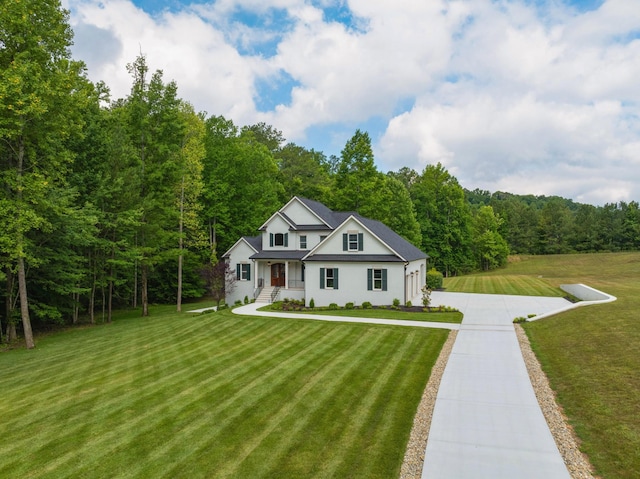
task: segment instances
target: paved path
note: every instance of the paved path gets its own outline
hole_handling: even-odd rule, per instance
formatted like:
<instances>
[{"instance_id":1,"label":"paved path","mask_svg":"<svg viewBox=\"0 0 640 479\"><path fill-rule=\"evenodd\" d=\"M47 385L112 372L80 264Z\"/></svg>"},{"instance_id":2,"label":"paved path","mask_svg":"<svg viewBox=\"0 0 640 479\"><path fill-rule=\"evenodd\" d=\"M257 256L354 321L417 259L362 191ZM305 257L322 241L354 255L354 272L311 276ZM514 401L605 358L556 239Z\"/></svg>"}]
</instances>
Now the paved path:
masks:
<instances>
[{"instance_id":1,"label":"paved path","mask_svg":"<svg viewBox=\"0 0 640 479\"><path fill-rule=\"evenodd\" d=\"M456 307L464 313L464 318L442 378L437 397L426 449L422 478L524 479L528 478L561 479L570 477L539 406L524 363L512 322L517 317L568 309L573 305L562 298L531 297L456 293L432 293L433 304L441 303Z\"/></svg>"}]
</instances>

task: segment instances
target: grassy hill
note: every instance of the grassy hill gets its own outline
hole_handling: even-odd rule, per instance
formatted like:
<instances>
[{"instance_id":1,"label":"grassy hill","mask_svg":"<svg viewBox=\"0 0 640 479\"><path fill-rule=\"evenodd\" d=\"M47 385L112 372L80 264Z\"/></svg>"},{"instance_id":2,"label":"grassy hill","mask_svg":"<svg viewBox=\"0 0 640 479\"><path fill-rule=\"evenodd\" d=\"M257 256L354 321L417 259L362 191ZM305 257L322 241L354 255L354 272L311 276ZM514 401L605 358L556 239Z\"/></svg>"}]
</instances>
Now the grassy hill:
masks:
<instances>
[{"instance_id":1,"label":"grassy hill","mask_svg":"<svg viewBox=\"0 0 640 479\"><path fill-rule=\"evenodd\" d=\"M587 453L598 474L604 478L638 478L640 469L640 253L599 254L517 257L503 270L445 281L445 286L450 290L474 291L473 284L484 285L475 292L507 293L514 288L522 293L526 283L535 282L535 289L544 287L555 288L564 283L583 283L616 296L616 302L573 310L555 317L525 324L525 330L558 398L582 442L582 450Z\"/></svg>"},{"instance_id":2,"label":"grassy hill","mask_svg":"<svg viewBox=\"0 0 640 479\"><path fill-rule=\"evenodd\" d=\"M79 478L180 478L354 477L387 479L398 476L415 413L430 372L448 333L443 330L234 316L230 311L201 315L174 313L174 307L155 307L150 318L140 318L138 311L119 316L113 324L67 331L39 338L36 350L17 350L0 353L0 478Z\"/></svg>"}]
</instances>

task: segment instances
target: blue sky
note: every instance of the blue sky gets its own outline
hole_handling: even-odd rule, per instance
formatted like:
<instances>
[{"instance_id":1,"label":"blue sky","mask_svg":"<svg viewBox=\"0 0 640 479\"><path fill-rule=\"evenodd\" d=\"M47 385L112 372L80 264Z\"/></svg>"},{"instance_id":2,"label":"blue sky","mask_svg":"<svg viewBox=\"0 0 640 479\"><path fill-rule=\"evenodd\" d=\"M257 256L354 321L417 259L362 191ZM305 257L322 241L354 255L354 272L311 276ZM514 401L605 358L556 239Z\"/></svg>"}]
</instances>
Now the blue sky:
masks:
<instances>
[{"instance_id":1,"label":"blue sky","mask_svg":"<svg viewBox=\"0 0 640 479\"><path fill-rule=\"evenodd\" d=\"M640 199L640 60L640 8L631 0L374 0L227 0L208 1L148 0L66 0L75 34L74 56L87 62L90 79L106 81L115 97L126 96L131 85L125 66L142 51L153 69L162 69L166 79L176 80L181 96L202 111L232 119L238 125L266 122L282 131L286 140L336 156L357 128L371 133L377 165L382 172L406 166L420 171L428 164L442 163L465 187L528 194L558 195L593 204Z\"/></svg>"}]
</instances>

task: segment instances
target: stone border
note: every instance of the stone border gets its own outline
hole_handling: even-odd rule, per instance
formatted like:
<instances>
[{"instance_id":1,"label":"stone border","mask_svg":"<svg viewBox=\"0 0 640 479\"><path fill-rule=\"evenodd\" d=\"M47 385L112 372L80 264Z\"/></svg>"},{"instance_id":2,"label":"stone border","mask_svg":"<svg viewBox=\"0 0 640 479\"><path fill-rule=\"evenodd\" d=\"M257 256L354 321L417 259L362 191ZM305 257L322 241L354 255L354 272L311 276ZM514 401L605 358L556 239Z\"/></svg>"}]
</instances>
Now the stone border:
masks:
<instances>
[{"instance_id":1,"label":"stone border","mask_svg":"<svg viewBox=\"0 0 640 479\"><path fill-rule=\"evenodd\" d=\"M421 479L428 436L433 412L439 387L443 373L454 344L457 334L457 330L452 330L448 336L432 369L431 374L424 391L416 413L400 472L400 479Z\"/></svg>"},{"instance_id":2,"label":"stone border","mask_svg":"<svg viewBox=\"0 0 640 479\"><path fill-rule=\"evenodd\" d=\"M548 379L530 346L529 340L521 325L515 324L516 334L533 388L542 411L553 437L572 479L594 479L593 468L589 462L588 457L579 450L579 440L570 424L561 407L556 401L556 396L549 383Z\"/></svg>"}]
</instances>

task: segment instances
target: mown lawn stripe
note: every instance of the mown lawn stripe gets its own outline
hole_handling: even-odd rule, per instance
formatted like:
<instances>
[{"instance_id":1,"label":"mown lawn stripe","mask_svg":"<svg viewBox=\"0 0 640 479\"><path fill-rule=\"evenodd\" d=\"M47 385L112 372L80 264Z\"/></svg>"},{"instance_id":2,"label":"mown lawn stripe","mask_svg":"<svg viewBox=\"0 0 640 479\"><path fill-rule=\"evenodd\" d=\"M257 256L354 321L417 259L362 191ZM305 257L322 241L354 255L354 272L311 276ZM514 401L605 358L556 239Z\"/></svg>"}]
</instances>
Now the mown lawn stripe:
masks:
<instances>
[{"instance_id":1,"label":"mown lawn stripe","mask_svg":"<svg viewBox=\"0 0 640 479\"><path fill-rule=\"evenodd\" d=\"M0 386L7 401L0 402L0 414L9 420L0 423L0 477L62 478L67 477L216 477L216 471L225 471L234 476L251 470L249 477L279 477L281 465L289 464L287 471L310 470L308 477L323 477L326 464L345 452L335 447L354 406L371 393L372 371L385 370L385 362L409 334L419 337L419 344L430 345L445 332L383 326L338 324L263 318L240 318L227 311L201 317L179 315L161 307L152 319L130 318L107 325L54 334L39 341L35 354L19 351L0 354L0 368L14 376L0 378ZM427 379L430 364L417 383L404 386L387 383L380 388L412 387L418 395ZM309 430L314 432L320 454L307 443ZM394 400L402 402L407 392L399 391ZM397 434L382 427L383 434ZM358 415L356 420L366 420L366 415ZM414 354L411 347L402 354ZM357 431L361 425L350 426Z\"/></svg>"}]
</instances>

